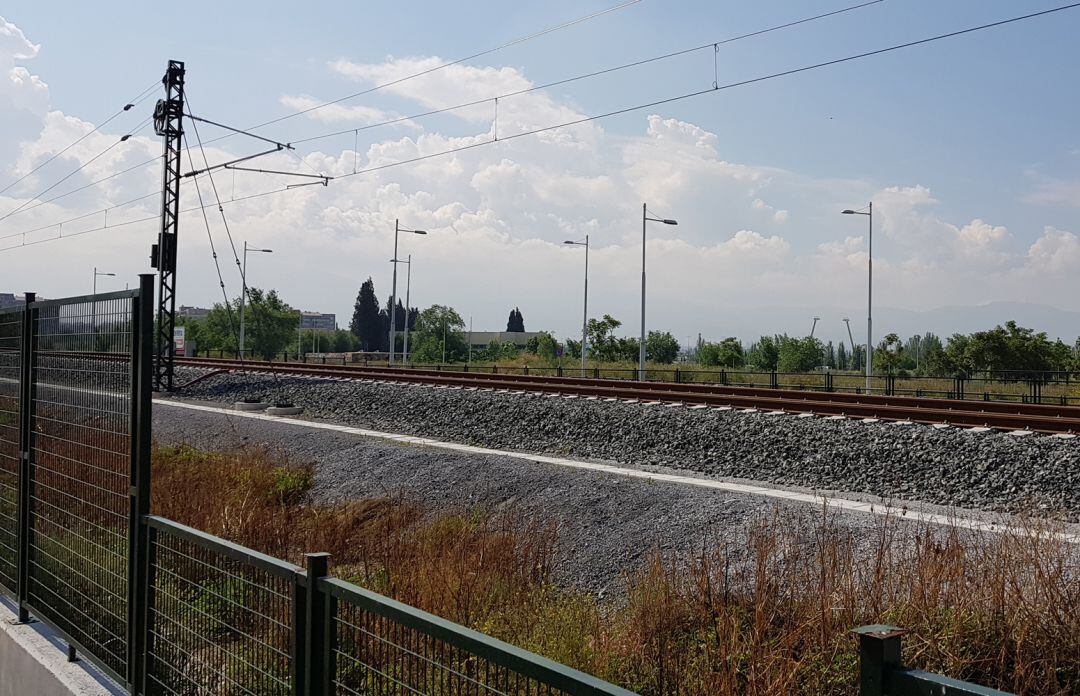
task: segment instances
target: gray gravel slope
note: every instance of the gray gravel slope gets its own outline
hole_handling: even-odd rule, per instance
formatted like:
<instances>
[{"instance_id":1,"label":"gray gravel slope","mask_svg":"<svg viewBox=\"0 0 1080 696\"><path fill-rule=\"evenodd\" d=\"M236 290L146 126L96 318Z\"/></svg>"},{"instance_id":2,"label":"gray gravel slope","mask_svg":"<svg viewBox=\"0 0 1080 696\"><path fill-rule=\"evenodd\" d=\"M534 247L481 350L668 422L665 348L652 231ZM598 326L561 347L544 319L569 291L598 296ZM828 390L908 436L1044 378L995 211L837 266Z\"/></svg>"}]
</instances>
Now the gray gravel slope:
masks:
<instances>
[{"instance_id":1,"label":"gray gravel slope","mask_svg":"<svg viewBox=\"0 0 1080 696\"><path fill-rule=\"evenodd\" d=\"M495 448L562 455L639 466L659 466L711 476L732 477L1000 512L1043 512L1080 520L1080 441L1037 436L1019 438L1000 433L978 434L961 430L848 421L655 406L399 385L246 374L221 374L184 391L184 397L229 402L248 397L296 403L311 417L389 432L420 435Z\"/></svg>"},{"instance_id":2,"label":"gray gravel slope","mask_svg":"<svg viewBox=\"0 0 1080 696\"><path fill-rule=\"evenodd\" d=\"M400 444L332 431L155 405L153 423L155 437L160 444L186 444L205 449L224 449L263 444L283 452L293 461L316 463L313 502L334 502L373 496L403 496L439 511L497 510L509 507L522 514L556 522L559 553L556 581L601 594L614 588L656 548L681 557L731 536L749 521L778 507L788 516L805 516L809 529L822 512L810 506L667 483L645 481L505 457L460 453L429 447ZM858 532L879 522L865 513L836 514L837 522Z\"/></svg>"}]
</instances>

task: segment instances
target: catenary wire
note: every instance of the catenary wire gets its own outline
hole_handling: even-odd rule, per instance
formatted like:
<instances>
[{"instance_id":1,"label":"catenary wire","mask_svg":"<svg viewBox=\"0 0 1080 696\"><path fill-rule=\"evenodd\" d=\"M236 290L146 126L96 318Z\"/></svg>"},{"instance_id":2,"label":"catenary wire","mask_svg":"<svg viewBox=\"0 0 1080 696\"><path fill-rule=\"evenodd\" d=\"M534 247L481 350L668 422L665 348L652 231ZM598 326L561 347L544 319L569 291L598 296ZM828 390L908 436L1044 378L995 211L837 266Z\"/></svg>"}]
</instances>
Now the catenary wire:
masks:
<instances>
[{"instance_id":1,"label":"catenary wire","mask_svg":"<svg viewBox=\"0 0 1080 696\"><path fill-rule=\"evenodd\" d=\"M495 99L511 97L578 81L687 54L815 21L881 3L886 0L871 0L865 2L721 40L714 42L612 67L482 99L356 127L296 140L290 144L301 144L314 141L395 124L409 120L448 112L486 103ZM27 211L97 185L108 180L158 161L161 157L155 157L116 173L106 176L73 190L12 212L8 216ZM450 65L498 50L542 34L535 34L442 66ZM233 135L229 134L200 143L200 147L220 141ZM294 153L295 157L312 172L319 173L302 158ZM423 75L430 70L404 78L400 81ZM350 98L346 97L323 105L328 105ZM545 30L549 33L563 26ZM583 21L597 15L591 15L578 21ZM256 127L272 123L267 122ZM381 88L373 87L370 91Z\"/></svg>"},{"instance_id":2,"label":"catenary wire","mask_svg":"<svg viewBox=\"0 0 1080 696\"><path fill-rule=\"evenodd\" d=\"M409 120L461 109L486 103L495 99L511 97L598 76L671 58L796 26L881 3L886 0L871 0L865 2L740 35L714 42L600 70L478 100L383 121L292 141L290 144L300 144L350 133L356 134L362 130L368 130ZM30 206L19 212L26 212L46 203L59 199L160 160L156 157L68 192ZM314 173L320 174L298 154L291 152L295 158ZM200 148L230 136L223 136L200 143ZM360 173L355 166L354 173Z\"/></svg>"},{"instance_id":3,"label":"catenary wire","mask_svg":"<svg viewBox=\"0 0 1080 696\"><path fill-rule=\"evenodd\" d=\"M526 36L517 38L494 47L399 78L379 84L340 98L322 103L264 122L249 129L252 130L276 123L367 94L471 60L500 51L561 30L637 4L642 0L628 0L628 1L533 33Z\"/></svg>"},{"instance_id":4,"label":"catenary wire","mask_svg":"<svg viewBox=\"0 0 1080 696\"><path fill-rule=\"evenodd\" d=\"M497 99L504 99L558 86L677 57L804 24L885 2L885 0L872 0L828 12L712 42L583 74L541 84L518 90L455 105L363 125L324 134L293 140L289 143L295 145L376 128L415 119L485 104Z\"/></svg>"},{"instance_id":5,"label":"catenary wire","mask_svg":"<svg viewBox=\"0 0 1080 696\"><path fill-rule=\"evenodd\" d=\"M549 126L542 127L505 136L498 141L486 140L408 159L376 166L341 175L337 180L456 153L570 126L676 102L712 93L789 76L947 39L1073 9L1080 7L1080 1L1040 11L890 46L874 50L717 86L647 103L632 106ZM238 203L284 192L292 189L280 188L240 197L226 203ZM112 225L116 227L158 218L156 216ZM198 205L181 211L185 213L199 210ZM58 239L51 238L24 244L29 245ZM0 250L4 251L24 246L18 245ZM70 236L74 236L96 230L87 230Z\"/></svg>"},{"instance_id":6,"label":"catenary wire","mask_svg":"<svg viewBox=\"0 0 1080 696\"><path fill-rule=\"evenodd\" d=\"M103 150L84 162L74 170L43 190L35 196L25 201L15 209L0 217L0 221L4 220L19 212L25 208L33 201L45 193L55 188L79 172L126 140L127 138L116 140ZM153 117L148 117L127 135L132 135L136 134L152 121Z\"/></svg>"},{"instance_id":7,"label":"catenary wire","mask_svg":"<svg viewBox=\"0 0 1080 696\"><path fill-rule=\"evenodd\" d=\"M125 102L125 106L65 147L52 155L29 171L0 190L1 195L56 159L81 142L127 111L141 103L161 81L157 80L130 101Z\"/></svg>"}]
</instances>

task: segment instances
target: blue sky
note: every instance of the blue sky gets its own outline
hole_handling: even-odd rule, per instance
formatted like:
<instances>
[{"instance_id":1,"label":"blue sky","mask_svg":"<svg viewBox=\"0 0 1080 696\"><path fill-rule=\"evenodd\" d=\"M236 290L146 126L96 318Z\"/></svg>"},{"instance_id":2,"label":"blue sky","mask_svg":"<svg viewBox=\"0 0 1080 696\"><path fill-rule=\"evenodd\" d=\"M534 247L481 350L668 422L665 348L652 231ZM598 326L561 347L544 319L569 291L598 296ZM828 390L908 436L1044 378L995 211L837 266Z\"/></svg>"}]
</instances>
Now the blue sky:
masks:
<instances>
[{"instance_id":1,"label":"blue sky","mask_svg":"<svg viewBox=\"0 0 1080 696\"><path fill-rule=\"evenodd\" d=\"M881 194L882 227L874 245L883 262L881 301L910 310L994 300L1042 301L1076 311L1080 306L1061 259L1073 259L1080 230L1080 133L1076 128L1079 10L604 120L581 142L578 156L533 145L509 145L449 172L467 185L457 192L438 170L390 169L365 188L302 198L294 222L357 244L354 267L330 270L322 281L339 296L331 310L347 311L352 273L372 275L384 293L388 271L368 259L386 256L383 219L458 204L423 224L475 232L488 264L464 260L469 278L481 277L483 268L535 257L538 263L478 284L461 284L450 273L417 281L425 301L443 300L499 322L503 304L526 304L526 298L490 298L490 286L537 274L523 289L558 279L553 298L526 311L563 334L575 325L558 307L575 301L577 267L564 269L562 249L533 255L528 244L591 230L610 251L610 294L598 289L597 307L633 320L622 277L632 273L630 223L644 195L673 208L660 212L680 218L679 238L690 246L669 252L696 255L754 233L782 259L753 273L757 280L777 274L776 292L751 288L740 298L703 267L703 276L670 274L657 280L656 309L677 333L700 330L712 336L743 331L718 319L698 328L700 311L664 309L683 284L702 288L712 303L843 307L864 280L857 277L860 224L835 212ZM291 112L284 97L330 99L362 89L401 59L458 58L615 3L558 1L543 3L278 3L187 3L172 10L133 3L8 3L2 15L40 49L32 59L13 59L48 84L48 108L18 114L0 141L5 160L36 139L44 153L42 114L56 111L94 124L159 77L168 57L186 60L193 110L229 124L250 125ZM711 41L843 7L847 2L644 2L468 63L471 68L495 68L536 84ZM1052 2L888 0L852 13L722 46L716 60L722 84L1050 7ZM714 78L709 51L547 91L548 102L575 114L593 114L707 87ZM404 91L384 91L345 104L407 115L462 93L497 94L508 77L477 72ZM376 161L371 149L432 134L448 139L476 137L488 128L477 120L443 115L409 127L364 132L357 157ZM582 201L559 201L534 182L565 174L595 182L613 175L609 211ZM316 169L351 163L351 135L300 150ZM283 141L350 126L347 119L329 122L300 117L263 131ZM238 212L232 223L246 236L285 245L295 230L268 230L264 211ZM332 247L295 248L296 271L277 265L279 277L317 272ZM684 159L666 160L664 127L690 153L708 151L703 169ZM807 279L800 293L800 274L828 274L851 268L842 293L831 292L829 278ZM81 240L37 247L79 258L94 248ZM306 282L282 288L308 306L321 301ZM124 268L136 272L145 250L116 247ZM326 211L365 208L346 223ZM182 299L205 305L214 293L193 291ZM71 197L88 210L117 202ZM0 256L0 270L17 269L11 252ZM830 253L846 257L838 267L819 260ZM356 67L352 73L330 67L337 60ZM437 251L450 263L458 262L448 246ZM903 285L905 276L921 286L916 294ZM522 113L543 113L521 99ZM722 258L739 270L748 260ZM661 248L656 273L667 269ZM350 236L352 224L372 229ZM517 250L501 258L500 243ZM552 222L543 205L558 209Z\"/></svg>"}]
</instances>

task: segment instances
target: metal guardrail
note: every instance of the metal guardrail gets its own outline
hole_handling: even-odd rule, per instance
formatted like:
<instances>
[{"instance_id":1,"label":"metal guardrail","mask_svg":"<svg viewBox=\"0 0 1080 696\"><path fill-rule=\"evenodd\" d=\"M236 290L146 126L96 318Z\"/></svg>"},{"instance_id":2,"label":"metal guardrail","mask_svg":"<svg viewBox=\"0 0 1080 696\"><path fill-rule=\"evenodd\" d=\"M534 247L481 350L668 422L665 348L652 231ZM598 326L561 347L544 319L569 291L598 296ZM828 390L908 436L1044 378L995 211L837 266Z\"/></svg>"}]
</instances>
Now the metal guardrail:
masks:
<instances>
[{"instance_id":1,"label":"metal guardrail","mask_svg":"<svg viewBox=\"0 0 1080 696\"><path fill-rule=\"evenodd\" d=\"M69 659L83 656L132 694L244 694L472 694L633 696L629 691L326 575L327 555L311 554L306 570L150 514L150 466L153 276L143 275L138 290L42 302L0 312L0 590L16 599L21 623L40 619L68 643Z\"/></svg>"},{"instance_id":2,"label":"metal guardrail","mask_svg":"<svg viewBox=\"0 0 1080 696\"><path fill-rule=\"evenodd\" d=\"M908 630L882 625L871 625L858 628L853 631L858 637L860 665L859 672L859 696L1012 696L1008 692L969 683L919 670L903 667L901 657L901 640Z\"/></svg>"}]
</instances>

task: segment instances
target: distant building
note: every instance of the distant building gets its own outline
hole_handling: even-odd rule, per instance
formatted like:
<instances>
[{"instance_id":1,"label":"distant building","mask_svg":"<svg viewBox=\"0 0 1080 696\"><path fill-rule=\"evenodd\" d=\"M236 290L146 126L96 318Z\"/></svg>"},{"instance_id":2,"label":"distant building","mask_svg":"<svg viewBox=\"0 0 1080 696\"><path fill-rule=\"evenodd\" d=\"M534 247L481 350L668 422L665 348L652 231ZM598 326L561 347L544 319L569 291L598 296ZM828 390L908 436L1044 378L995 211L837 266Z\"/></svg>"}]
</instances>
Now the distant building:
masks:
<instances>
[{"instance_id":1,"label":"distant building","mask_svg":"<svg viewBox=\"0 0 1080 696\"><path fill-rule=\"evenodd\" d=\"M332 313L308 312L301 312L301 321L300 326L301 330L333 331L337 330L336 314Z\"/></svg>"},{"instance_id":2,"label":"distant building","mask_svg":"<svg viewBox=\"0 0 1080 696\"><path fill-rule=\"evenodd\" d=\"M204 319L209 314L210 310L206 308L182 305L176 314L180 317L195 319Z\"/></svg>"},{"instance_id":3,"label":"distant building","mask_svg":"<svg viewBox=\"0 0 1080 696\"><path fill-rule=\"evenodd\" d=\"M0 309L18 306L22 304L22 301L17 300L15 295L11 293L0 293Z\"/></svg>"},{"instance_id":4,"label":"distant building","mask_svg":"<svg viewBox=\"0 0 1080 696\"><path fill-rule=\"evenodd\" d=\"M530 339L537 336L542 332L501 332L473 331L470 338L469 332L465 332L471 345L474 350L484 350L493 340L501 345L505 343L509 342L520 348L524 348Z\"/></svg>"}]
</instances>

